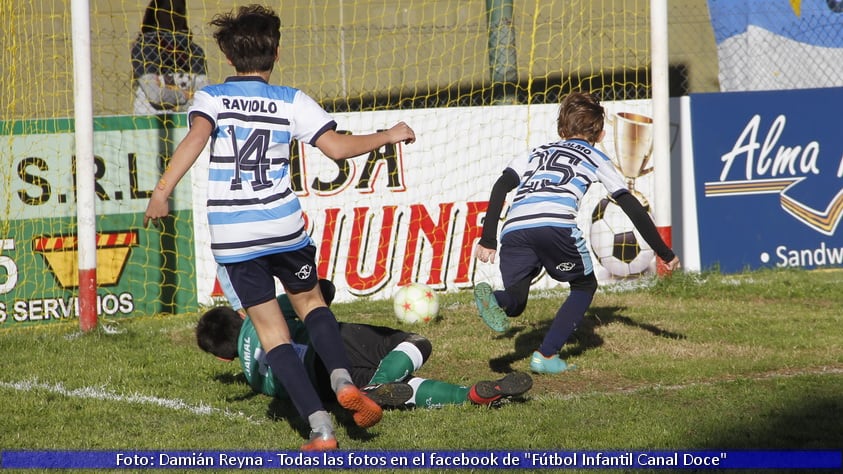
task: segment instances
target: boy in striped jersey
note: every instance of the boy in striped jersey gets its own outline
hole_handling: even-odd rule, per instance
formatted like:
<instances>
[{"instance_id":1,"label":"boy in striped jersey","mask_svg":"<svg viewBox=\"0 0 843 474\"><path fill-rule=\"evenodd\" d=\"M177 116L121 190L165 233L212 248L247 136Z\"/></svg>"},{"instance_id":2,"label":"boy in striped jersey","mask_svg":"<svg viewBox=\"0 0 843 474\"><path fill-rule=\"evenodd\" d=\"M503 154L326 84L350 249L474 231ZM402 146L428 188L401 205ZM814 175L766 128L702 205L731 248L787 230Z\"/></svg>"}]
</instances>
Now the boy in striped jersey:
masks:
<instances>
[{"instance_id":1,"label":"boy in striped jersey","mask_svg":"<svg viewBox=\"0 0 843 474\"><path fill-rule=\"evenodd\" d=\"M671 271L680 267L680 261L662 239L646 210L626 186L623 178L606 155L593 146L604 138L604 109L593 95L575 91L564 98L557 119L557 131L562 140L537 147L530 154L513 159L493 186L481 236L475 251L476 258L482 262L494 263L497 244L497 226L507 193L518 187L500 234L501 245L499 262L504 290L493 291L487 283L478 283L474 290L474 297L481 317L488 326L499 333L509 329L509 318L521 315L526 308L531 281L544 268L552 279L570 284L570 294L558 310L542 343L532 355L530 365L532 372L557 374L569 368L557 354L584 316L598 286L587 245L576 222L580 201L591 184L600 182Z\"/></svg>"},{"instance_id":2,"label":"boy in striped jersey","mask_svg":"<svg viewBox=\"0 0 843 474\"><path fill-rule=\"evenodd\" d=\"M323 406L293 346L290 332L276 298L274 277L280 280L292 305L306 326L313 346L329 372L331 386L340 405L352 412L355 422L362 427L374 426L382 417L382 409L353 385L348 357L344 349L335 316L327 306L318 287L314 245L306 231L302 209L290 181L290 141L294 139L316 146L329 158L339 160L364 154L387 144L411 143L416 139L413 130L402 121L385 131L363 135L347 135L336 132L336 122L308 95L293 87L269 85L269 79L278 55L281 19L272 9L256 4L213 17L214 39L237 73L220 84L210 85L197 92L188 114L190 129L177 148L150 199L143 225L169 215L168 199L177 183L187 173L210 139L207 209L212 252L226 279L252 320L272 372L284 385L298 413L310 423L311 435L303 450L337 449L332 419Z\"/></svg>"}]
</instances>

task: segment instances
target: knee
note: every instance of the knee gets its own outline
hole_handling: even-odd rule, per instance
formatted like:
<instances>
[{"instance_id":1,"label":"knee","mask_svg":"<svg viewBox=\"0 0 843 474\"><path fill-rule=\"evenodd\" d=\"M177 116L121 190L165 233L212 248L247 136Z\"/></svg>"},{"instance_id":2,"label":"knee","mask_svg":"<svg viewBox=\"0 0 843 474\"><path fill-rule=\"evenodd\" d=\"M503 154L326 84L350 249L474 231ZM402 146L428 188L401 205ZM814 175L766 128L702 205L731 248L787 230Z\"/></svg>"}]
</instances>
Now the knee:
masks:
<instances>
[{"instance_id":1,"label":"knee","mask_svg":"<svg viewBox=\"0 0 843 474\"><path fill-rule=\"evenodd\" d=\"M598 287L598 282L595 275L593 273L579 278L570 282L570 287L571 291L580 291L587 292L592 295L595 293Z\"/></svg>"},{"instance_id":2,"label":"knee","mask_svg":"<svg viewBox=\"0 0 843 474\"><path fill-rule=\"evenodd\" d=\"M506 289L506 292L510 299L509 304L504 308L507 315L511 317L515 317L520 315L525 311L529 296L529 292L532 280L532 277L528 277L511 286Z\"/></svg>"},{"instance_id":3,"label":"knee","mask_svg":"<svg viewBox=\"0 0 843 474\"><path fill-rule=\"evenodd\" d=\"M333 301L336 292L336 288L332 281L325 279L320 279L318 285L323 296L323 298L327 306L330 306Z\"/></svg>"},{"instance_id":4,"label":"knee","mask_svg":"<svg viewBox=\"0 0 843 474\"><path fill-rule=\"evenodd\" d=\"M414 345L420 352L425 363L428 360L432 352L432 343L428 339L423 336L414 333L410 333L404 341Z\"/></svg>"},{"instance_id":5,"label":"knee","mask_svg":"<svg viewBox=\"0 0 843 474\"><path fill-rule=\"evenodd\" d=\"M511 308L507 308L505 312L506 312L507 316L514 317L520 316L525 310L527 305L527 301L526 298L522 298L515 301Z\"/></svg>"}]
</instances>

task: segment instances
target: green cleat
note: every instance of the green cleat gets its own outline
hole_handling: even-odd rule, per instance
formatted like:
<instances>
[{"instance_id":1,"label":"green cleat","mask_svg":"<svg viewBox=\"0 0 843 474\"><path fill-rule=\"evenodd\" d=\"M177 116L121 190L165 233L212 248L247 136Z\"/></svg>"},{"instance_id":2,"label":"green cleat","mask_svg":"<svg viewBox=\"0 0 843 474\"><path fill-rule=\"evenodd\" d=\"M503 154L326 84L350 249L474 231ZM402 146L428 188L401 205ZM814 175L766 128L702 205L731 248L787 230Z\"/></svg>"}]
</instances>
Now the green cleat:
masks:
<instances>
[{"instance_id":1,"label":"green cleat","mask_svg":"<svg viewBox=\"0 0 843 474\"><path fill-rule=\"evenodd\" d=\"M507 331L510 327L509 319L504 311L498 304L493 294L492 288L486 283L482 282L477 284L474 289L474 296L480 316L485 323L493 330L500 333Z\"/></svg>"},{"instance_id":2,"label":"green cleat","mask_svg":"<svg viewBox=\"0 0 843 474\"><path fill-rule=\"evenodd\" d=\"M568 366L558 355L554 355L548 358L536 350L532 355L530 362L530 368L532 372L543 374L556 374L573 369L573 366Z\"/></svg>"}]
</instances>

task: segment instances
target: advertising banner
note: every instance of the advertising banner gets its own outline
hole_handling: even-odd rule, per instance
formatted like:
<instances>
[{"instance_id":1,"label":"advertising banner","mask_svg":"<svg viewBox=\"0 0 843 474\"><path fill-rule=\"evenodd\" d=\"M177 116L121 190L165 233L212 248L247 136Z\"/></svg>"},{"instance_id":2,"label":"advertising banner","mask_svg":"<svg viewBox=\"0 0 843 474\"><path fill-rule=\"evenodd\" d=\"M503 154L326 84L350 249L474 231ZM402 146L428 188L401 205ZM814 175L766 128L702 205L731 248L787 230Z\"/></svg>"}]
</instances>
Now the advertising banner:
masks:
<instances>
[{"instance_id":1,"label":"advertising banner","mask_svg":"<svg viewBox=\"0 0 843 474\"><path fill-rule=\"evenodd\" d=\"M843 265L843 231L839 226L843 210L843 138L839 125L839 104L843 102L843 88L829 88L785 91L697 94L691 96L693 151L701 268L719 267L721 271L730 272L766 267L793 267L812 268Z\"/></svg>"},{"instance_id":2,"label":"advertising banner","mask_svg":"<svg viewBox=\"0 0 843 474\"><path fill-rule=\"evenodd\" d=\"M341 161L330 160L309 144L292 143L289 167L293 189L301 200L309 232L316 245L319 276L332 279L337 287L336 302L361 298L390 299L399 286L418 281L442 292L470 288L479 280L501 287L498 264L484 264L474 260L474 246L479 239L491 187L513 156L529 153L531 148L559 139L556 129L557 104L529 106L514 105L334 114L341 133L371 133L403 120L415 128L417 143L386 146L365 155ZM96 180L98 314L105 317L188 312L216 303L222 295L216 277L216 265L211 254L205 209L208 155L206 150L176 188L170 204L172 217L155 226L143 227L143 217L149 198L172 151L187 131L185 114L165 116L105 117L95 119L94 145ZM74 141L72 120L0 122L0 138L6 165L0 169L4 190L0 198L5 217L0 226L0 326L78 318L78 270ZM597 275L601 281L623 280L654 272L656 256L599 184L584 195L578 222L592 245ZM601 145L645 205L653 201L651 102L647 101L606 102L606 138ZM533 285L538 289L558 286L557 282L540 273Z\"/></svg>"},{"instance_id":3,"label":"advertising banner","mask_svg":"<svg viewBox=\"0 0 843 474\"><path fill-rule=\"evenodd\" d=\"M162 229L143 227L142 222L148 199L173 144L186 133L183 117L174 116L169 119L161 117L109 117L96 119L94 136L96 205L98 312L100 316L123 316L191 311L197 309L191 191L189 183L177 190L171 202L172 218L165 220ZM0 195L4 218L0 222L0 327L21 323L52 321L78 317L78 271L75 168L73 123L69 120L43 120L8 123L2 123L3 165L0 169L3 191Z\"/></svg>"},{"instance_id":4,"label":"advertising banner","mask_svg":"<svg viewBox=\"0 0 843 474\"><path fill-rule=\"evenodd\" d=\"M318 250L317 260L319 276L333 280L337 288L336 302L350 301L357 297L390 298L399 286L418 281L443 292L471 287L482 280L500 288L501 282L497 264L483 264L474 259L474 247L481 233L491 187L514 156L527 153L534 147L559 139L556 129L557 104L529 106L492 106L335 114L340 130L361 133L385 128L403 119L414 128L418 140L415 144L390 146L350 160L335 162L310 145L295 144L292 168L293 184L308 218L309 230ZM591 187L582 200L578 223L590 241L598 280L605 282L635 278L655 272L655 255L617 205L608 199L604 188L599 184ZM653 197L651 104L649 100L606 102L606 139L599 145L615 163L642 203L649 206ZM215 265L208 246L197 249L198 288L201 296L214 287ZM204 197L194 203L198 243L209 239L204 216ZM204 160L200 160L194 169L196 196L204 196ZM549 288L560 284L542 273L534 280L533 288Z\"/></svg>"}]
</instances>

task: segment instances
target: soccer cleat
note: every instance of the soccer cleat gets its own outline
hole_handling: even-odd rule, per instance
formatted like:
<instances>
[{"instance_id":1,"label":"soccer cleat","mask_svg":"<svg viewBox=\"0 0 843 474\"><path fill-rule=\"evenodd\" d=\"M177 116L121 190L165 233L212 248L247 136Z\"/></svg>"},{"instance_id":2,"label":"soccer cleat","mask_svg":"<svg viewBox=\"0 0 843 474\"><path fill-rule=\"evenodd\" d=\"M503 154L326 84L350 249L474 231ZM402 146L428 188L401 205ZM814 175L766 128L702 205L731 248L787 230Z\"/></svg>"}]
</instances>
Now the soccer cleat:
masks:
<instances>
[{"instance_id":1,"label":"soccer cleat","mask_svg":"<svg viewBox=\"0 0 843 474\"><path fill-rule=\"evenodd\" d=\"M309 439L309 442L301 446L301 451L322 451L335 450L339 447L337 441L333 433L329 431L324 432L324 433L316 431L311 431Z\"/></svg>"},{"instance_id":2,"label":"soccer cleat","mask_svg":"<svg viewBox=\"0 0 843 474\"><path fill-rule=\"evenodd\" d=\"M481 405L490 405L505 397L512 397L521 395L526 392L532 387L533 381L529 374L521 372L512 372L497 380L491 381L480 381L476 383L470 388L468 396L473 403Z\"/></svg>"},{"instance_id":3,"label":"soccer cleat","mask_svg":"<svg viewBox=\"0 0 843 474\"><path fill-rule=\"evenodd\" d=\"M381 420L383 413L381 407L352 384L345 384L337 391L336 396L338 403L344 408L352 412L354 421L359 427L366 428L373 426Z\"/></svg>"},{"instance_id":4,"label":"soccer cleat","mask_svg":"<svg viewBox=\"0 0 843 474\"><path fill-rule=\"evenodd\" d=\"M538 351L535 351L532 355L530 362L531 371L535 373L550 374L557 374L573 368L573 366L568 366L557 354L550 357L546 357Z\"/></svg>"},{"instance_id":5,"label":"soccer cleat","mask_svg":"<svg viewBox=\"0 0 843 474\"><path fill-rule=\"evenodd\" d=\"M406 402L412 398L414 394L414 390L409 384L405 383L394 382L390 383L367 385L361 389L364 395L368 397L381 407L396 408L400 408L405 406Z\"/></svg>"},{"instance_id":6,"label":"soccer cleat","mask_svg":"<svg viewBox=\"0 0 843 474\"><path fill-rule=\"evenodd\" d=\"M498 305L493 293L492 288L487 283L481 282L474 286L474 297L480 316L485 323L493 330L500 333L507 331L510 326L509 319L503 309Z\"/></svg>"}]
</instances>

